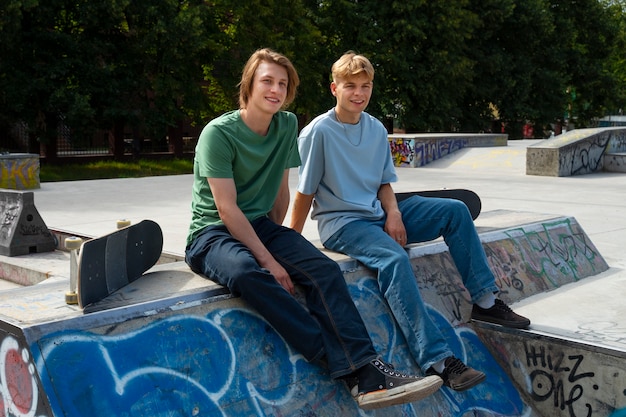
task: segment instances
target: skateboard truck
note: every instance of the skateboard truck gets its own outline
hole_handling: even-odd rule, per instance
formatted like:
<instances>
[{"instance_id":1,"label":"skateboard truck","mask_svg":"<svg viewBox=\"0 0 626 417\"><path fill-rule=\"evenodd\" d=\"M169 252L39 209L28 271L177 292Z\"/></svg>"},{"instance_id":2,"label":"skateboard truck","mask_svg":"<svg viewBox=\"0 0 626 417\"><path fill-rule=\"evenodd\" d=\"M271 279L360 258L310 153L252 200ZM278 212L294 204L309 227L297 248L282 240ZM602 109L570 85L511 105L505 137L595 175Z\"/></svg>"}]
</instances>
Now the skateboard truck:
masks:
<instances>
[{"instance_id":1,"label":"skateboard truck","mask_svg":"<svg viewBox=\"0 0 626 417\"><path fill-rule=\"evenodd\" d=\"M66 304L72 304L70 305L78 304L78 296L76 291L77 287L78 265L78 253L77 253L80 248L82 243L82 239L78 237L69 237L65 239L65 248L70 251L70 290L65 294L65 298Z\"/></svg>"}]
</instances>

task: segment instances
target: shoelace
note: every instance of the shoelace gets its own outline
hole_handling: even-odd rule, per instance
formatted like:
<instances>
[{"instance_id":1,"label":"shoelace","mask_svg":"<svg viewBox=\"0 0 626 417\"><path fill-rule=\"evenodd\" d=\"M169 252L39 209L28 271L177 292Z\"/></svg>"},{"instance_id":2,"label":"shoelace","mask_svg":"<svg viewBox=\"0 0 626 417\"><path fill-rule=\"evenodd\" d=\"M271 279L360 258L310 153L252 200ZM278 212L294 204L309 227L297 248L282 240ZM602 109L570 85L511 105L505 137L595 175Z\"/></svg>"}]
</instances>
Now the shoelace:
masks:
<instances>
[{"instance_id":1,"label":"shoelace","mask_svg":"<svg viewBox=\"0 0 626 417\"><path fill-rule=\"evenodd\" d=\"M457 358L453 358L452 363L449 364L445 366L444 372L449 375L451 374L455 374L459 375L463 373L467 368L467 367L462 361Z\"/></svg>"},{"instance_id":2,"label":"shoelace","mask_svg":"<svg viewBox=\"0 0 626 417\"><path fill-rule=\"evenodd\" d=\"M493 307L504 312L512 312L512 309L500 299L496 299Z\"/></svg>"}]
</instances>

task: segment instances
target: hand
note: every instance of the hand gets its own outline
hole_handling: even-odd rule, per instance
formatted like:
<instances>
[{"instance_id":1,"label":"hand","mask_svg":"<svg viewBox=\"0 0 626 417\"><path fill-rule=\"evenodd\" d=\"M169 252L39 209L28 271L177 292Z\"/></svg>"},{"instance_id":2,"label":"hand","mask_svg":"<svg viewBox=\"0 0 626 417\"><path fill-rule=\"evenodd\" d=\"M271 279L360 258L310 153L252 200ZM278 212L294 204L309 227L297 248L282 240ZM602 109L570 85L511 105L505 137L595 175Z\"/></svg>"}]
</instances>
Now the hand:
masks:
<instances>
[{"instance_id":1,"label":"hand","mask_svg":"<svg viewBox=\"0 0 626 417\"><path fill-rule=\"evenodd\" d=\"M280 285L288 291L291 295L295 295L295 289L292 281L289 275L285 269L277 262L273 262L271 266L265 268L275 277L275 278Z\"/></svg>"},{"instance_id":2,"label":"hand","mask_svg":"<svg viewBox=\"0 0 626 417\"><path fill-rule=\"evenodd\" d=\"M407 233L400 214L396 215L388 215L384 227L384 231L401 246L405 246L407 243Z\"/></svg>"}]
</instances>

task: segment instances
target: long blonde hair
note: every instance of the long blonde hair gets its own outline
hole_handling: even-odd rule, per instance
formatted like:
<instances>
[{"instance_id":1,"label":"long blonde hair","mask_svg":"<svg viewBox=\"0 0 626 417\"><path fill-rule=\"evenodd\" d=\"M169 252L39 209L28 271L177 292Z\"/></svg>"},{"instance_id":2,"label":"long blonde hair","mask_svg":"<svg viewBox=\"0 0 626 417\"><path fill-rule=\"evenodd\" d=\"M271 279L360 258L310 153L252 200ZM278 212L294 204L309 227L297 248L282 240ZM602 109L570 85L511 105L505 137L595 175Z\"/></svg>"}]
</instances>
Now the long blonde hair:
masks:
<instances>
[{"instance_id":1,"label":"long blonde hair","mask_svg":"<svg viewBox=\"0 0 626 417\"><path fill-rule=\"evenodd\" d=\"M254 76L258 67L261 62L265 62L277 64L285 68L288 75L288 81L286 97L284 102L283 107L287 107L295 99L297 88L300 81L296 69L287 57L268 48L263 48L254 52L249 59L244 67L241 80L239 84L239 104L240 108L246 108L252 91Z\"/></svg>"}]
</instances>

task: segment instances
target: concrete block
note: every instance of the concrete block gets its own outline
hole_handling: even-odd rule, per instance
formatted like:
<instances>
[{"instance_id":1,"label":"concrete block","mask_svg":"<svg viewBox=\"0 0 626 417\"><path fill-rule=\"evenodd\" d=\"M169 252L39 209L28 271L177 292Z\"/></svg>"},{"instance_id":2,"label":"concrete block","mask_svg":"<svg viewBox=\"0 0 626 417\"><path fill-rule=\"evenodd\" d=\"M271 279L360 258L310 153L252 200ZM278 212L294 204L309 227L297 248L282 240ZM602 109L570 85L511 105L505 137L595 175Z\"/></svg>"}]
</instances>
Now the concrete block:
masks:
<instances>
[{"instance_id":1,"label":"concrete block","mask_svg":"<svg viewBox=\"0 0 626 417\"><path fill-rule=\"evenodd\" d=\"M34 196L32 192L26 191L0 190L0 255L7 256L18 256L33 253L47 252L55 250L56 245L54 237L45 224L34 204Z\"/></svg>"},{"instance_id":2,"label":"concrete block","mask_svg":"<svg viewBox=\"0 0 626 417\"><path fill-rule=\"evenodd\" d=\"M544 141L527 148L526 163L526 175L554 176L559 177L587 174L604 170L619 172L624 172L620 165L622 161L618 154L626 150L626 128L613 128L577 129ZM610 168L604 166L609 162ZM616 155L611 157L607 155Z\"/></svg>"},{"instance_id":3,"label":"concrete block","mask_svg":"<svg viewBox=\"0 0 626 417\"><path fill-rule=\"evenodd\" d=\"M392 134L388 136L395 166L414 167L420 167L466 147L478 147L507 146L508 135L504 134L464 134L442 133L421 133L419 134Z\"/></svg>"},{"instance_id":4,"label":"concrete block","mask_svg":"<svg viewBox=\"0 0 626 417\"><path fill-rule=\"evenodd\" d=\"M36 189L40 188L40 180L39 176L40 170L40 164L39 155L35 154L19 153L0 155L0 188L14 189L19 190Z\"/></svg>"}]
</instances>

